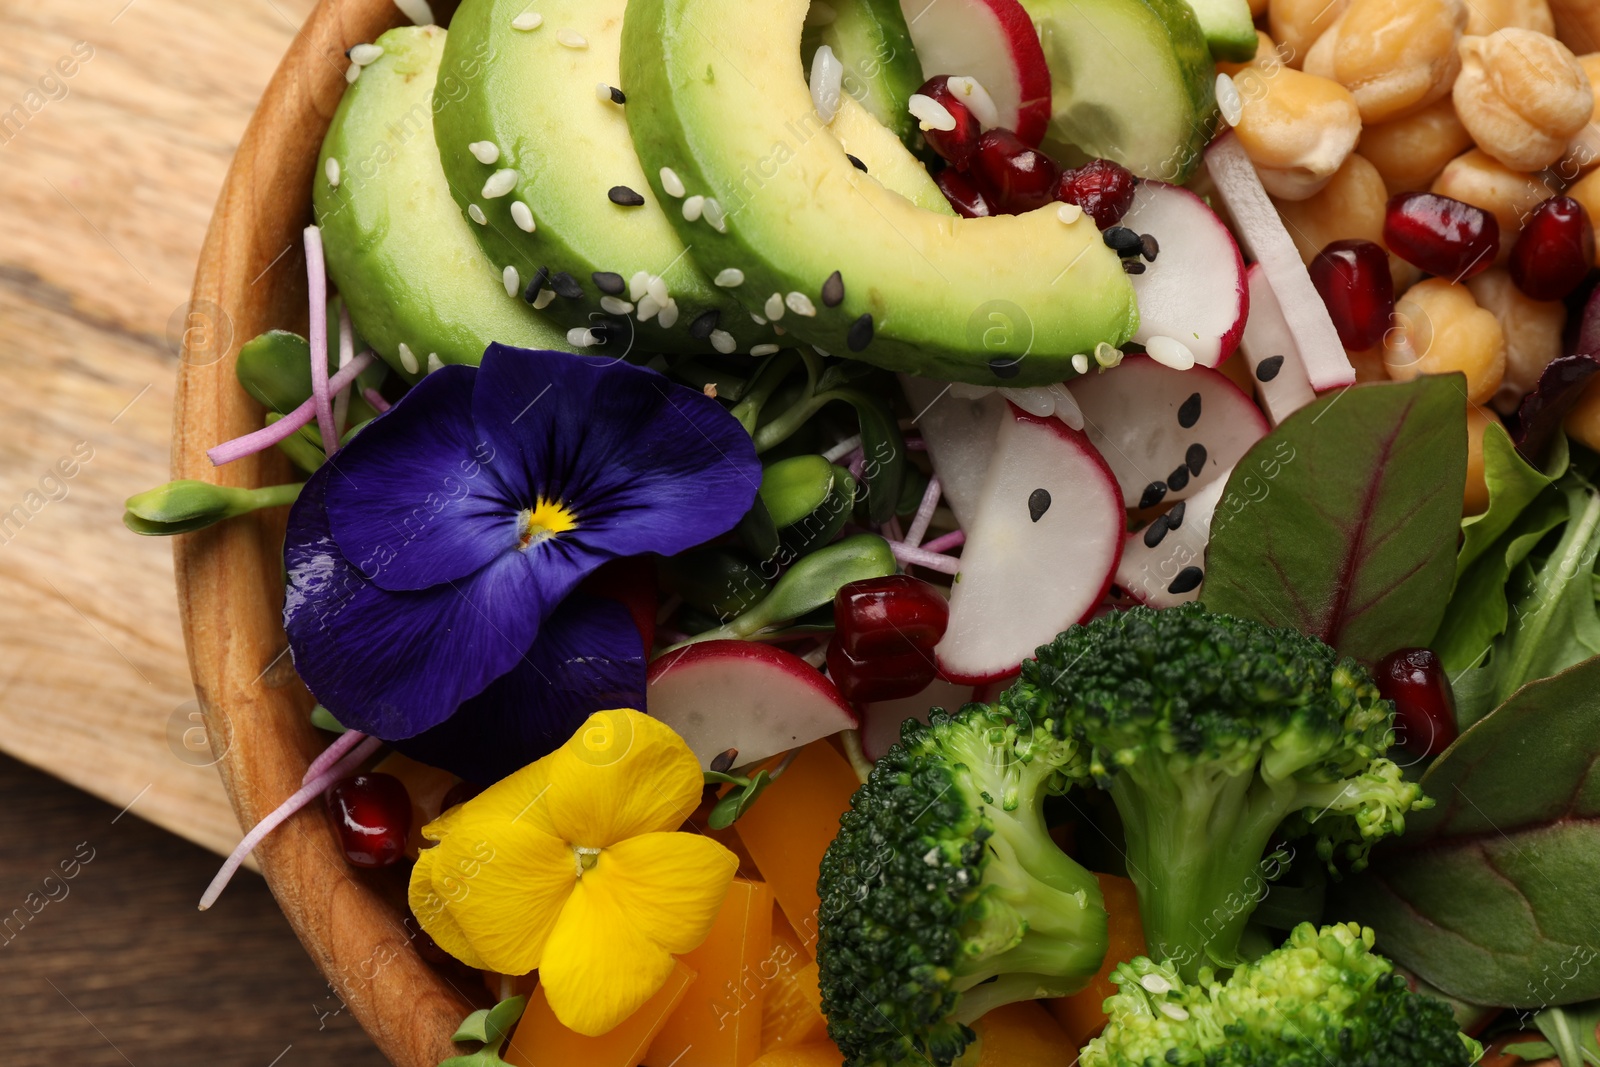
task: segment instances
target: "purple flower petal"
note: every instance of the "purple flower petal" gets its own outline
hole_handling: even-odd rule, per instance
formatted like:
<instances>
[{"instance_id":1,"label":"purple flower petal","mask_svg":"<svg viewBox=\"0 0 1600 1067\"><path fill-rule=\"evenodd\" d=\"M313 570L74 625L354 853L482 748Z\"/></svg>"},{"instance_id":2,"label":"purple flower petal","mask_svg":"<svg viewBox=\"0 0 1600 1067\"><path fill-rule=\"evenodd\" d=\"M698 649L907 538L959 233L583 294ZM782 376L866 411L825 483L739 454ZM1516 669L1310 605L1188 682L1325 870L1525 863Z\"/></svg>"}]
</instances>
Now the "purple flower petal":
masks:
<instances>
[{"instance_id":1,"label":"purple flower petal","mask_svg":"<svg viewBox=\"0 0 1600 1067\"><path fill-rule=\"evenodd\" d=\"M655 552L669 555L704 542L732 528L753 503L762 472L749 436L717 401L651 371L618 360L512 348L495 343L486 350L473 396L473 413L480 432L495 450L493 463L505 481L567 505L577 517L578 528L553 540L577 542L605 557Z\"/></svg>"},{"instance_id":2,"label":"purple flower petal","mask_svg":"<svg viewBox=\"0 0 1600 1067\"><path fill-rule=\"evenodd\" d=\"M638 632L626 608L616 601L578 592L570 596L546 621L531 649L514 667L477 696L466 701L452 718L414 737L398 742L395 747L412 758L450 771L476 784L489 785L562 746L593 711L620 707L643 708L647 670Z\"/></svg>"},{"instance_id":3,"label":"purple flower petal","mask_svg":"<svg viewBox=\"0 0 1600 1067\"><path fill-rule=\"evenodd\" d=\"M521 552L510 552L466 578L420 591L389 591L367 580L343 555L330 533L324 498L333 468L327 464L311 476L290 514L284 557L289 579L283 616L296 668L310 690L345 725L390 741L414 735L448 718L464 700L474 696L514 666L533 643L543 619L580 577L569 565L552 569L556 582L529 581L529 562Z\"/></svg>"},{"instance_id":4,"label":"purple flower petal","mask_svg":"<svg viewBox=\"0 0 1600 1067\"><path fill-rule=\"evenodd\" d=\"M328 522L343 555L376 585L389 590L419 590L470 575L499 556L516 551L521 503L484 461L491 447L475 432L471 409L476 368L452 365L425 376L391 411L376 419L328 462L334 471L327 483Z\"/></svg>"}]
</instances>

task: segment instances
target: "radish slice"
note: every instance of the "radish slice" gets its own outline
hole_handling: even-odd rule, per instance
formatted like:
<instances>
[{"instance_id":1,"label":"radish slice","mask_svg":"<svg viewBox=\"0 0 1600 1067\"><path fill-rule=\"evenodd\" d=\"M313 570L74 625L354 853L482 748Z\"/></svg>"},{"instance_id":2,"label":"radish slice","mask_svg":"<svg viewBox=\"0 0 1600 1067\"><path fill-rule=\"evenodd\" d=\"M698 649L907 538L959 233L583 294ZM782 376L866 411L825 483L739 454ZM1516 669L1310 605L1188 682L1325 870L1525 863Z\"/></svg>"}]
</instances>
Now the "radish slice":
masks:
<instances>
[{"instance_id":1,"label":"radish slice","mask_svg":"<svg viewBox=\"0 0 1600 1067\"><path fill-rule=\"evenodd\" d=\"M1241 342L1241 350L1251 370L1257 394L1272 423L1276 425L1315 398L1295 338L1286 321L1283 312L1260 264L1255 264L1249 269L1250 313Z\"/></svg>"},{"instance_id":2,"label":"radish slice","mask_svg":"<svg viewBox=\"0 0 1600 1067\"><path fill-rule=\"evenodd\" d=\"M925 80L944 74L974 79L993 102L994 121L982 125L1011 129L1024 144L1034 148L1041 142L1051 117L1051 77L1041 43L1030 16L1018 0L901 0L901 6ZM988 108L981 102L973 113L981 119Z\"/></svg>"},{"instance_id":3,"label":"radish slice","mask_svg":"<svg viewBox=\"0 0 1600 1067\"><path fill-rule=\"evenodd\" d=\"M1109 587L1123 545L1124 511L1114 475L1083 433L1071 429L1055 417L1040 418L1008 405L974 517L969 525L958 579L952 590L949 623L935 653L941 673L952 681L974 685L1011 673L1040 646L1093 612Z\"/></svg>"},{"instance_id":4,"label":"radish slice","mask_svg":"<svg viewBox=\"0 0 1600 1067\"><path fill-rule=\"evenodd\" d=\"M965 704L975 699L973 687L936 678L923 690L913 696L866 704L862 709L861 737L864 754L875 763L900 737L901 727L906 720L913 719L926 723L931 709L937 707L953 712Z\"/></svg>"},{"instance_id":5,"label":"radish slice","mask_svg":"<svg viewBox=\"0 0 1600 1067\"><path fill-rule=\"evenodd\" d=\"M745 766L858 725L858 715L827 678L800 658L769 645L735 640L713 640L689 645L654 660L647 675L647 711L679 733L706 770L717 756L731 749L738 750L733 763Z\"/></svg>"},{"instance_id":6,"label":"radish slice","mask_svg":"<svg viewBox=\"0 0 1600 1067\"><path fill-rule=\"evenodd\" d=\"M1198 599L1203 582L1206 552L1212 521L1226 485L1228 472L1224 472L1192 497L1176 506L1140 530L1128 534L1116 576L1116 584L1141 603L1154 608L1165 608Z\"/></svg>"},{"instance_id":7,"label":"radish slice","mask_svg":"<svg viewBox=\"0 0 1600 1067\"><path fill-rule=\"evenodd\" d=\"M1255 169L1236 137L1229 132L1212 143L1206 154L1206 167L1245 247L1259 263L1277 299L1289 332L1294 337L1310 386L1318 392L1355 383L1355 374L1329 315L1292 240L1261 183Z\"/></svg>"},{"instance_id":8,"label":"radish slice","mask_svg":"<svg viewBox=\"0 0 1600 1067\"><path fill-rule=\"evenodd\" d=\"M949 383L903 375L899 376L914 418L926 443L931 461L940 479L944 498L961 525L966 528L973 518L993 456L995 441L1007 408L1006 402L997 392L989 392L976 399L966 399Z\"/></svg>"},{"instance_id":9,"label":"radish slice","mask_svg":"<svg viewBox=\"0 0 1600 1067\"><path fill-rule=\"evenodd\" d=\"M1245 328L1250 303L1243 260L1232 234L1205 202L1186 189L1147 180L1139 184L1131 206L1118 225L1155 237L1160 249L1155 260L1145 264L1145 272L1130 278L1137 300L1140 321L1134 340L1155 350L1155 342L1164 337L1180 341L1201 367L1216 367L1234 351Z\"/></svg>"}]
</instances>

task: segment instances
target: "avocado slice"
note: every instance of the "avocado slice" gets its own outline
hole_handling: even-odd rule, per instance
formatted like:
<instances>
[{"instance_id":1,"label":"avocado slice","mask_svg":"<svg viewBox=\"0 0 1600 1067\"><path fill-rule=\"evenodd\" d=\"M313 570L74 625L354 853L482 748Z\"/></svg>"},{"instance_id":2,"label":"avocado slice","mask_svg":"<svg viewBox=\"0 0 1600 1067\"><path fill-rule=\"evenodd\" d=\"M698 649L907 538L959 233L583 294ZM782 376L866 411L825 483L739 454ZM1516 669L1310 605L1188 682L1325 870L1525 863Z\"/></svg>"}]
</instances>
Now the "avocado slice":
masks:
<instances>
[{"instance_id":1,"label":"avocado slice","mask_svg":"<svg viewBox=\"0 0 1600 1067\"><path fill-rule=\"evenodd\" d=\"M816 49L827 44L844 65L843 90L914 152L925 144L915 120L908 110L908 101L925 80L898 0L828 0L811 5L802 41L803 66L809 72Z\"/></svg>"},{"instance_id":2,"label":"avocado slice","mask_svg":"<svg viewBox=\"0 0 1600 1067\"><path fill-rule=\"evenodd\" d=\"M964 220L921 209L850 163L837 137L822 136L798 55L807 0L631 0L622 34L622 77L635 147L653 184L661 168L672 168L691 193L716 198L722 210L722 228L670 216L692 255L709 274L736 268L745 281L733 290L748 309L787 304L781 326L801 341L893 369L952 380L1022 386L1071 379L1071 357L1104 342L1119 345L1132 336L1138 317L1134 294L1118 260L1087 215L1067 223L1054 205L1021 215Z\"/></svg>"},{"instance_id":3,"label":"avocado slice","mask_svg":"<svg viewBox=\"0 0 1600 1067\"><path fill-rule=\"evenodd\" d=\"M524 285L544 271L559 293L544 310L564 325L583 328L603 319L619 326L621 343L644 352L710 352L712 325L744 348L775 338L769 327L755 323L728 292L702 273L667 217L681 218L688 197L662 193L659 173L649 183L634 151L625 116L631 105L599 98L597 88L619 86L618 61L626 0L540 0L540 25L527 31L516 26L529 7L526 0L465 0L453 18L442 69L451 73L435 92L435 126L443 168L460 209L485 220L470 229L493 263L514 268ZM675 306L664 318L637 285L628 285L639 272L661 277ZM485 186L497 174L515 178L503 194Z\"/></svg>"},{"instance_id":4,"label":"avocado slice","mask_svg":"<svg viewBox=\"0 0 1600 1067\"><path fill-rule=\"evenodd\" d=\"M525 348L571 350L564 331L505 290L498 271L486 260L449 194L433 138L432 107L435 78L445 46L446 32L437 26L407 27L388 30L376 42L384 51L345 92L323 144L313 183L314 214L322 229L328 273L349 308L353 326L377 354L410 383L420 379L432 362L477 364L488 344L497 341ZM329 160L338 160L338 185L331 183Z\"/></svg>"},{"instance_id":5,"label":"avocado slice","mask_svg":"<svg viewBox=\"0 0 1600 1067\"><path fill-rule=\"evenodd\" d=\"M954 210L920 160L909 153L891 130L852 97L845 93L840 99L840 106L828 128L847 153L860 160L866 171L888 189L900 194L919 207L947 216L955 216Z\"/></svg>"}]
</instances>

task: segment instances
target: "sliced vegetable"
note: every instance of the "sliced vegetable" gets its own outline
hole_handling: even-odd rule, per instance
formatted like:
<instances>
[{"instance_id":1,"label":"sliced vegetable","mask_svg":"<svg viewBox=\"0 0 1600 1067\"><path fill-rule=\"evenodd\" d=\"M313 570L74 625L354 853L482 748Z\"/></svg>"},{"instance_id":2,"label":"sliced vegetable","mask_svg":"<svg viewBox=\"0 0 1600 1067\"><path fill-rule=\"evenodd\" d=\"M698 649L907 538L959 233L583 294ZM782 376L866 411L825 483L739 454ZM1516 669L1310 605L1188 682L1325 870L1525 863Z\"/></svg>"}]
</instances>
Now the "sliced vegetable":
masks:
<instances>
[{"instance_id":1,"label":"sliced vegetable","mask_svg":"<svg viewBox=\"0 0 1600 1067\"><path fill-rule=\"evenodd\" d=\"M563 1067L570 1064L585 1067L638 1067L652 1042L684 999L698 976L695 970L680 959L664 986L631 1015L603 1036L591 1037L579 1034L560 1023L550 1009L542 985L535 989L505 1054L505 1062L513 1067Z\"/></svg>"}]
</instances>

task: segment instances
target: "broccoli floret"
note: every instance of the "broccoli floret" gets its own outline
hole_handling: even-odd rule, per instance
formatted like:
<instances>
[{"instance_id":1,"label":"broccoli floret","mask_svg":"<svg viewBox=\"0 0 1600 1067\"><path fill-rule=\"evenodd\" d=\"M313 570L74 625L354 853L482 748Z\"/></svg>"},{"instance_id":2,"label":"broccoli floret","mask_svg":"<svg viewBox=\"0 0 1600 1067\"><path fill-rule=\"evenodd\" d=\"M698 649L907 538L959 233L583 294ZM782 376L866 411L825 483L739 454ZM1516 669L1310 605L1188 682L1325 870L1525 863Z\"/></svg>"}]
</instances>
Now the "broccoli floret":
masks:
<instances>
[{"instance_id":1,"label":"broccoli floret","mask_svg":"<svg viewBox=\"0 0 1600 1067\"><path fill-rule=\"evenodd\" d=\"M1206 963L1224 968L1240 963L1239 936L1281 862L1281 853L1263 861L1270 843L1310 833L1323 860L1360 869L1373 841L1403 831L1405 811L1429 803L1383 754L1392 743L1392 711L1365 670L1315 638L1187 605L1159 612L1137 607L1067 630L1023 666L1020 681L1000 697L1004 710L1036 720L1060 721L1084 746L1092 778L1112 796L1124 825L1128 873L1137 888L1144 931L1152 956L1173 962L1191 980Z\"/></svg>"},{"instance_id":2,"label":"broccoli floret","mask_svg":"<svg viewBox=\"0 0 1600 1067\"><path fill-rule=\"evenodd\" d=\"M1107 950L1107 918L1097 880L1052 842L1041 811L1045 795L1067 790L1085 771L1079 750L1058 720L1009 717L990 705L970 704L953 716L936 710L926 726L912 720L855 796L821 865L818 961L823 1011L847 1066L952 1064L975 1036L967 1024L1002 1003L1077 992L1098 971Z\"/></svg>"},{"instance_id":3,"label":"broccoli floret","mask_svg":"<svg viewBox=\"0 0 1600 1067\"><path fill-rule=\"evenodd\" d=\"M1141 957L1118 966L1110 977L1120 990L1106 1001L1107 1027L1082 1050L1081 1067L1398 1067L1466 1067L1483 1054L1479 1043L1458 1031L1450 1006L1442 1001L1413 992L1385 958L1371 953L1373 932L1354 923L1317 928L1306 922L1292 931L1286 944L1254 962L1237 968L1226 982L1215 982L1211 968L1202 968L1196 981L1186 982L1174 967Z\"/></svg>"}]
</instances>

